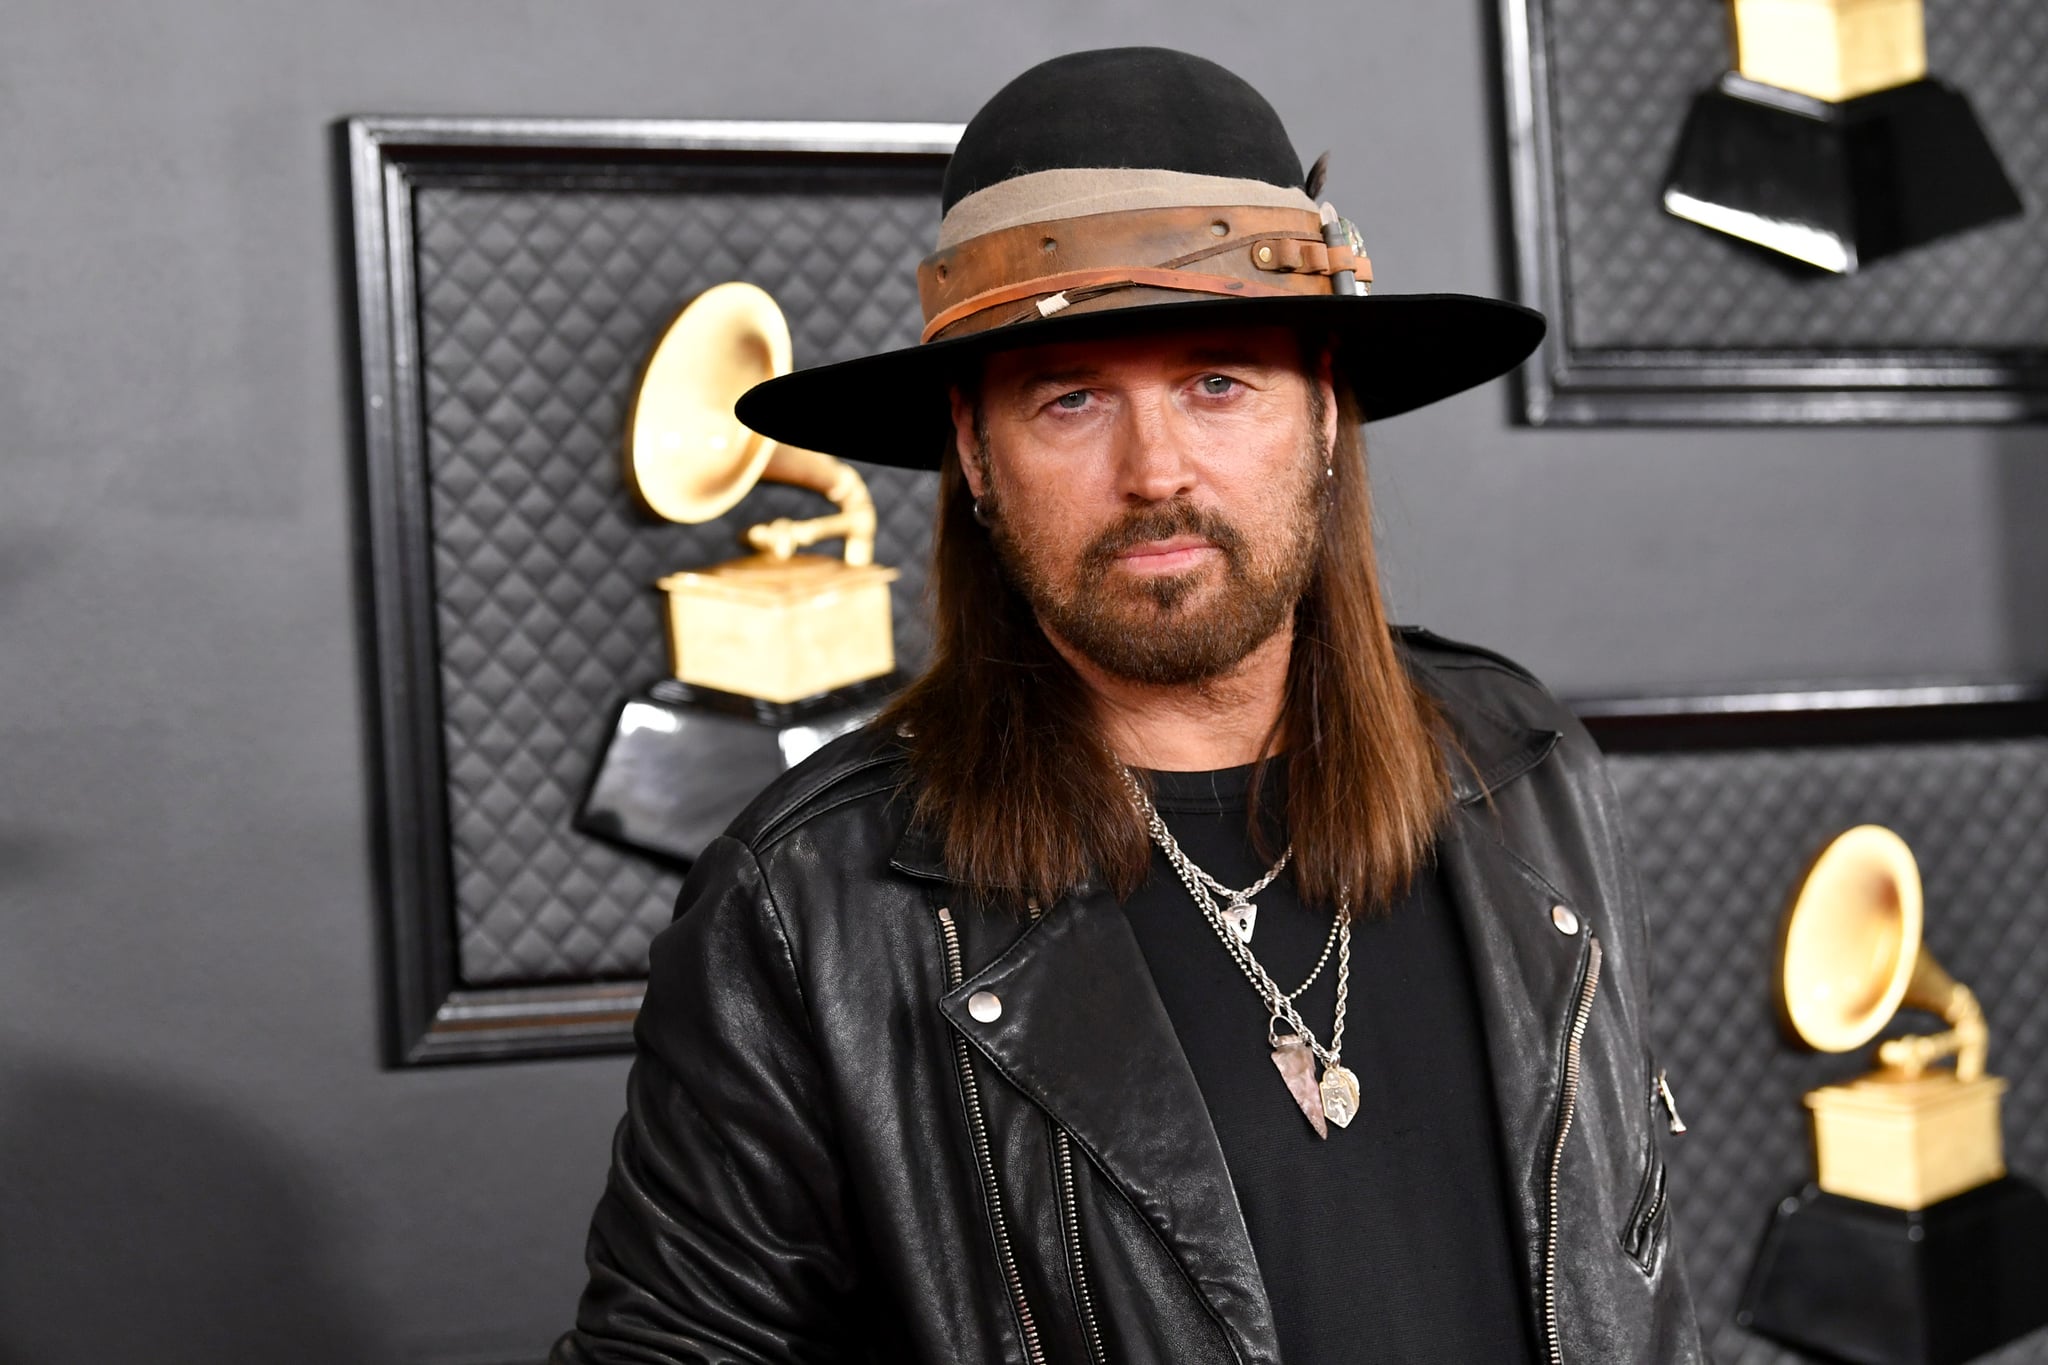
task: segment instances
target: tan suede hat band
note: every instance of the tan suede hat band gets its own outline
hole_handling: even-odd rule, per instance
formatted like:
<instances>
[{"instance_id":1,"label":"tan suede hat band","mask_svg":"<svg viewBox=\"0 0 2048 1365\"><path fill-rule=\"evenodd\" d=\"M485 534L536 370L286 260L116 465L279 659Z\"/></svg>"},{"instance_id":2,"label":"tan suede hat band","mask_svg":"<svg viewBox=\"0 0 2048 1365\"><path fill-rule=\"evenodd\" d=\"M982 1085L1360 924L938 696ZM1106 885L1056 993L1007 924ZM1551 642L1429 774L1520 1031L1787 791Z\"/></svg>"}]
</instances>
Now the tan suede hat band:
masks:
<instances>
[{"instance_id":1,"label":"tan suede hat band","mask_svg":"<svg viewBox=\"0 0 2048 1365\"><path fill-rule=\"evenodd\" d=\"M1314 213L1318 205L1304 190L1257 180L1151 168L1101 167L1044 170L1013 176L966 195L943 216L935 247L941 251L985 234L1035 222L1130 210L1198 206L1292 208Z\"/></svg>"}]
</instances>

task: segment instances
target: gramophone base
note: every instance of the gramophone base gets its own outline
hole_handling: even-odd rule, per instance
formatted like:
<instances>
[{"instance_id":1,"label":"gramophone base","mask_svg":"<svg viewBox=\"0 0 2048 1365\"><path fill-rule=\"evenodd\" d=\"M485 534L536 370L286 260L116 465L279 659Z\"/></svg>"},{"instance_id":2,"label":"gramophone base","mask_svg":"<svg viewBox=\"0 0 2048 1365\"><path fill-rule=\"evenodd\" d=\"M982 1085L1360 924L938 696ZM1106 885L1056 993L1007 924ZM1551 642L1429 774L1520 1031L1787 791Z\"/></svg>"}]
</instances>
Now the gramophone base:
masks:
<instances>
[{"instance_id":1,"label":"gramophone base","mask_svg":"<svg viewBox=\"0 0 2048 1365\"><path fill-rule=\"evenodd\" d=\"M680 571L658 580L668 599L670 658L674 677L691 687L796 705L895 671L890 585L899 576L896 568L854 564L822 555L799 554L786 558L761 553L699 570Z\"/></svg>"},{"instance_id":2,"label":"gramophone base","mask_svg":"<svg viewBox=\"0 0 2048 1365\"><path fill-rule=\"evenodd\" d=\"M1932 78L1832 104L1730 75L1695 98L1663 192L1666 211L1822 269L1847 274L1877 259L2021 212L2023 206L1965 96Z\"/></svg>"},{"instance_id":3,"label":"gramophone base","mask_svg":"<svg viewBox=\"0 0 2048 1365\"><path fill-rule=\"evenodd\" d=\"M2048 1199L2031 1181L2009 1175L1912 1213L1828 1194L1811 1185L1783 1201L1774 1213L1745 1289L1737 1325L1797 1348L1856 1365L1959 1365L2046 1324L2048 1318Z\"/></svg>"},{"instance_id":4,"label":"gramophone base","mask_svg":"<svg viewBox=\"0 0 2048 1365\"><path fill-rule=\"evenodd\" d=\"M2000 1105L2007 1081L1990 1075L1963 1082L1950 1069L1940 1068L1912 1079L1879 1073L1810 1091L1804 1100L1813 1113L1818 1184L1826 1193L1901 1209L1921 1209L2004 1176Z\"/></svg>"},{"instance_id":5,"label":"gramophone base","mask_svg":"<svg viewBox=\"0 0 2048 1365\"><path fill-rule=\"evenodd\" d=\"M622 704L573 825L580 831L667 862L688 865L727 827L763 787L825 743L872 718L901 679L891 674L792 703L766 702L664 679Z\"/></svg>"}]
</instances>

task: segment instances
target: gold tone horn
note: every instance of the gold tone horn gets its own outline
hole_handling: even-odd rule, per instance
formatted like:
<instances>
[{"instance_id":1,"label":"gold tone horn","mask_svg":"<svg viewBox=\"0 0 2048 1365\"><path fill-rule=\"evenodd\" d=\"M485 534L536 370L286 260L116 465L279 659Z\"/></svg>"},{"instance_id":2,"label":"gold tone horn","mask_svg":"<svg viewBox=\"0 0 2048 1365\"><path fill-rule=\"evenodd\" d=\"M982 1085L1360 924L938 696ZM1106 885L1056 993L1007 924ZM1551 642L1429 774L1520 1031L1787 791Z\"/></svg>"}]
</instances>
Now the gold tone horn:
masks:
<instances>
[{"instance_id":1,"label":"gold tone horn","mask_svg":"<svg viewBox=\"0 0 2048 1365\"><path fill-rule=\"evenodd\" d=\"M667 520L694 525L724 515L761 480L809 488L838 505L836 515L802 521L785 518L749 528L743 540L754 549L786 561L800 547L843 537L847 564L871 565L876 520L873 502L863 480L852 467L828 455L782 446L746 428L733 414L734 403L750 386L791 370L791 339L786 320L771 296L752 284L731 281L709 289L692 301L668 327L647 364L629 421L626 464L628 484L647 508Z\"/></svg>"},{"instance_id":2,"label":"gold tone horn","mask_svg":"<svg viewBox=\"0 0 2048 1365\"><path fill-rule=\"evenodd\" d=\"M1880 1070L1844 1085L1822 1087L1806 1096L1814 1115L1820 1186L1829 1192L1912 1210L2004 1174L1997 1105L2006 1083L1984 1074L1989 1032L1982 1009L1969 989L1953 979L1923 947L1924 899L1916 861L1906 843L1888 828L1864 824L1839 835L1813 862L1782 923L1775 993L1782 1023L1795 1039L1819 1051L1848 1052L1871 1042L1901 1008L1925 1009L1950 1025L1942 1034L1893 1038L1879 1046ZM1947 1056L1955 1059L1954 1071L1930 1069Z\"/></svg>"},{"instance_id":3,"label":"gold tone horn","mask_svg":"<svg viewBox=\"0 0 2048 1365\"><path fill-rule=\"evenodd\" d=\"M1982 1010L1968 988L1955 981L1923 947L1924 901L1916 860L1901 837L1880 825L1853 827L1831 843L1813 865L1784 920L1777 985L1780 1015L1796 1038L1819 1051L1846 1052L1867 1044L1901 1008L1919 1008L1944 1019L1951 1027L1945 1034L1889 1040L1880 1048L1880 1061L1907 1076L1918 1075L1938 1059L1954 1055L1958 1079L1973 1080L1983 1074L1988 1034Z\"/></svg>"},{"instance_id":4,"label":"gold tone horn","mask_svg":"<svg viewBox=\"0 0 2048 1365\"><path fill-rule=\"evenodd\" d=\"M771 296L751 283L729 282L704 291L675 318L651 354L633 403L626 443L626 480L645 507L669 521L698 524L726 514L761 480L812 489L836 504L833 514L806 520L783 518L749 527L740 539L756 554L707 568L670 574L659 581L668 598L671 671L684 683L763 701L789 704L891 673L894 665L889 586L897 571L872 564L877 512L865 482L850 465L820 453L780 445L747 429L734 415L734 404L750 386L791 370L791 342L787 322ZM837 537L845 542L842 560L797 553L802 548Z\"/></svg>"}]
</instances>

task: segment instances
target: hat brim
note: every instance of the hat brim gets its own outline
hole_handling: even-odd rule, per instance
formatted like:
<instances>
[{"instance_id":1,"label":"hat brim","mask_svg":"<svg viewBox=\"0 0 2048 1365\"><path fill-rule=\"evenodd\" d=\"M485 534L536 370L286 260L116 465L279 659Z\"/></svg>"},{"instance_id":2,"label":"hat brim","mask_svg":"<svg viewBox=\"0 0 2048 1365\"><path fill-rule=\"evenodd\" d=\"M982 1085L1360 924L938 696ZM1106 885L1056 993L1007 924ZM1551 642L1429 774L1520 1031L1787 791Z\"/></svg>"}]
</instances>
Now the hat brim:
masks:
<instances>
[{"instance_id":1,"label":"hat brim","mask_svg":"<svg viewBox=\"0 0 2048 1365\"><path fill-rule=\"evenodd\" d=\"M1338 363L1369 422L1405 413L1497 378L1524 361L1540 342L1547 327L1542 313L1507 301L1456 294L1320 295L1255 298L1202 298L1070 314L793 372L756 385L739 398L734 411L743 424L775 441L852 460L915 469L935 469L950 445L949 387L966 366L995 351L1163 330L1227 325L1286 325L1327 332L1335 344Z\"/></svg>"}]
</instances>

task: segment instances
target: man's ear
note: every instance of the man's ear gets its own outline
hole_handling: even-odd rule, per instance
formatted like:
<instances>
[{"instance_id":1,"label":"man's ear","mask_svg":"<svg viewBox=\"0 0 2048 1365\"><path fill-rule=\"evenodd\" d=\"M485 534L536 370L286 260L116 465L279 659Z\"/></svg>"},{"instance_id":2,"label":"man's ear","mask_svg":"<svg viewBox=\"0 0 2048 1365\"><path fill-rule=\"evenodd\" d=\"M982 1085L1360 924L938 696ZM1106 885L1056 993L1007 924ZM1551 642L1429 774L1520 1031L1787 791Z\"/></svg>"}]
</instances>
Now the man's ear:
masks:
<instances>
[{"instance_id":1,"label":"man's ear","mask_svg":"<svg viewBox=\"0 0 2048 1365\"><path fill-rule=\"evenodd\" d=\"M957 384L949 389L950 408L954 430L954 456L958 461L972 497L978 500L985 494L983 474L979 457L979 441L976 429L976 413L973 405Z\"/></svg>"}]
</instances>

